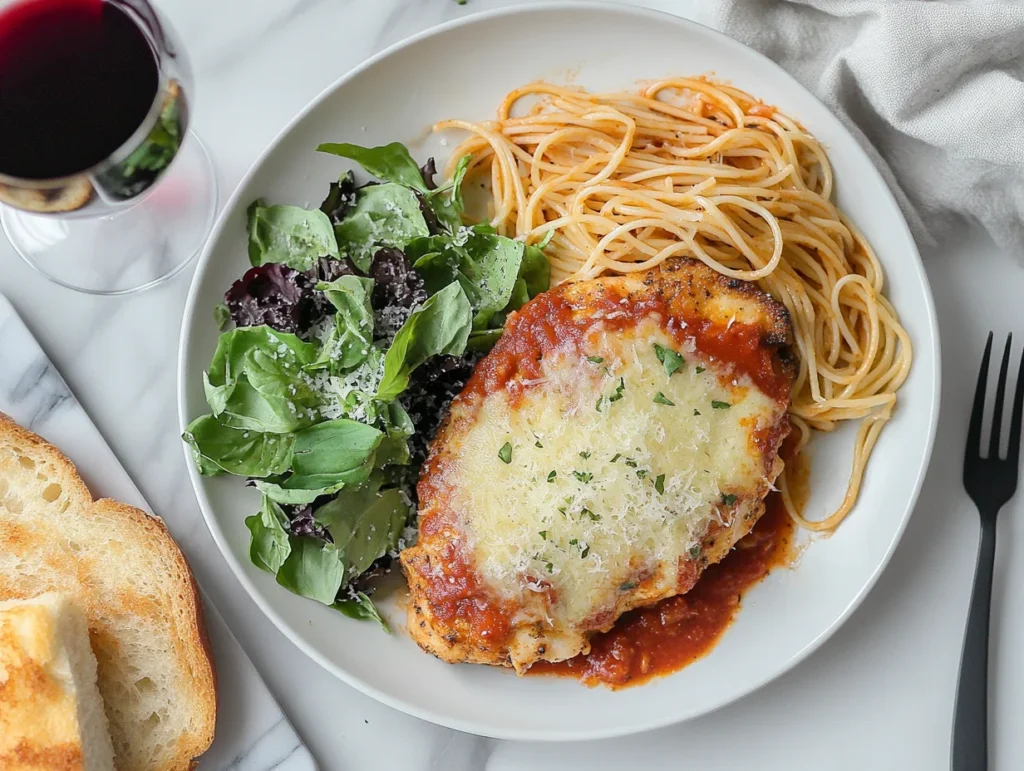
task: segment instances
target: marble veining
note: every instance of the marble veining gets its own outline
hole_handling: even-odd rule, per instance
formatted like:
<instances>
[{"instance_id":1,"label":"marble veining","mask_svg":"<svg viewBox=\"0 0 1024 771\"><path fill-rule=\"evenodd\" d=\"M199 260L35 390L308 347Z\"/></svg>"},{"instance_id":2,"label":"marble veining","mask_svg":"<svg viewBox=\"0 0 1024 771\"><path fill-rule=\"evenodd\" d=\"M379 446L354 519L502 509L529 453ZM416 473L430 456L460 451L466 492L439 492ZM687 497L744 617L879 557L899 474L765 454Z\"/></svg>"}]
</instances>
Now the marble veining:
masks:
<instances>
[{"instance_id":1,"label":"marble veining","mask_svg":"<svg viewBox=\"0 0 1024 771\"><path fill-rule=\"evenodd\" d=\"M946 365L940 434L917 513L879 584L852 618L821 650L786 675L738 703L686 724L627 739L561 745L491 741L434 726L386 707L326 674L277 631L236 581L208 533L188 483L175 412L177 343L191 269L163 286L132 298L95 298L60 289L29 269L0 237L0 283L150 503L171 522L201 582L323 769L346 771L565 771L604 769L857 769L934 769L948 767L948 736L978 525L958 482L974 366ZM176 27L192 60L196 83L195 124L217 167L223 200L270 141L307 102L346 71L389 44L451 18L529 0L364 0L156 0ZM935 291L945 351L979 352L987 329L1019 330L1019 298L1024 292L1024 273L967 222L962 235L927 251L926 264ZM997 641L992 648L992 768L1006 770L1024 768L1024 732L1014 729L1024 708L1019 652L1024 643L1024 607L1006 587L1024 583L1024 559L1010 557L1024 542L1024 503L1013 503L1002 517L993 614ZM254 737L270 736L274 720L253 711L259 695L243 688L222 707L222 736L260 722ZM52 415L70 411L66 402L54 402L44 368L37 388L27 388L26 403L40 430L76 431L74 421L59 424ZM712 18L714 4L695 0L642 0L643 4L703 21ZM31 368L22 350L0 347L0 391L13 389L12 371ZM238 677L235 657L219 656L223 678ZM265 758L287 759L288 744L273 743Z\"/></svg>"},{"instance_id":2,"label":"marble veining","mask_svg":"<svg viewBox=\"0 0 1024 771\"><path fill-rule=\"evenodd\" d=\"M0 294L0 410L60 447L78 466L83 477L97 495L114 497L147 509L146 503L47 357L4 296ZM316 765L212 604L204 597L208 630L217 668L219 697L218 732L214 745L199 764L202 771L273 771L315 771ZM173 534L180 532L173 515L164 517ZM235 708L238 701L246 702L241 710Z\"/></svg>"}]
</instances>

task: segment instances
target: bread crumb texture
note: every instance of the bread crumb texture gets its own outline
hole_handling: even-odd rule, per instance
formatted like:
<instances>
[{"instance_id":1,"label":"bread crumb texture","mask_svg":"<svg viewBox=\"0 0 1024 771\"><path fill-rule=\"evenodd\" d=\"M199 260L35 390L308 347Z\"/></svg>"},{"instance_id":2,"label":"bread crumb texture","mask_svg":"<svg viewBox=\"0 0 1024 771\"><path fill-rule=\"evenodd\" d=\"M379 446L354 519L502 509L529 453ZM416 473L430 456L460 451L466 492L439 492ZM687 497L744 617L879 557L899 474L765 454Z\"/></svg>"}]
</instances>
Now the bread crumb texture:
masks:
<instances>
[{"instance_id":1,"label":"bread crumb texture","mask_svg":"<svg viewBox=\"0 0 1024 771\"><path fill-rule=\"evenodd\" d=\"M186 561L160 520L119 502L106 499L94 500L71 462L55 448L0 413L0 600L32 597L49 591L73 595L86 614L91 644L98 663L98 678L119 771L157 771L188 768L213 740L216 707L214 674L197 589Z\"/></svg>"}]
</instances>

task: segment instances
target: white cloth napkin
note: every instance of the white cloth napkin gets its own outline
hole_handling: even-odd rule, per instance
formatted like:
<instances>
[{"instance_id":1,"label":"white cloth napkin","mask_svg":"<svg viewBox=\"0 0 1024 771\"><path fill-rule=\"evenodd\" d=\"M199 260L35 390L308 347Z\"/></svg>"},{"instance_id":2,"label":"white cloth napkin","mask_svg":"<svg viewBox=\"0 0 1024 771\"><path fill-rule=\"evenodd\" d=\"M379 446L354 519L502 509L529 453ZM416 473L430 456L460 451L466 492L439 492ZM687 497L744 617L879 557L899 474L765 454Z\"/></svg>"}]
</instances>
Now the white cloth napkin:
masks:
<instances>
[{"instance_id":1,"label":"white cloth napkin","mask_svg":"<svg viewBox=\"0 0 1024 771\"><path fill-rule=\"evenodd\" d=\"M921 0L725 0L701 6L705 21L774 59L825 102L846 124L870 152L896 194L927 259L928 245L947 237L969 217L981 224L1001 247L1024 263L1024 3Z\"/></svg>"}]
</instances>

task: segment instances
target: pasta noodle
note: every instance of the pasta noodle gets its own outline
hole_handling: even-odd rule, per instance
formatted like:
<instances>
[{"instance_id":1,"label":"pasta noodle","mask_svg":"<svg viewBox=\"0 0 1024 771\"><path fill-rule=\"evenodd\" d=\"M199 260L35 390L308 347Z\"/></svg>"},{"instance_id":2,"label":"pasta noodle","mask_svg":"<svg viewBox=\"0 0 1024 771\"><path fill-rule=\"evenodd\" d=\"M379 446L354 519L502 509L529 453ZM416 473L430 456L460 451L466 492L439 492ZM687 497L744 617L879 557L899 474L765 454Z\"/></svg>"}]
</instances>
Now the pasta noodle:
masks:
<instances>
[{"instance_id":1,"label":"pasta noodle","mask_svg":"<svg viewBox=\"0 0 1024 771\"><path fill-rule=\"evenodd\" d=\"M471 134L452 154L452 167L460 157L471 155L468 177L489 179L492 198L491 224L502 234L545 245L555 281L588 279L606 273L625 273L650 268L675 255L696 258L726 276L756 282L789 310L800 364L792 395L791 417L801 448L815 431L831 431L843 421L861 420L855 440L851 476L841 506L823 520L807 521L791 499L785 471L777 483L788 511L798 524L814 530L832 530L849 512L855 503L870 452L896 404L896 392L909 374L911 343L883 292L884 272L868 242L832 203L833 174L822 145L791 118L737 89L698 78L674 78L647 84L635 93L592 94L573 88L535 82L510 92L499 105L496 120L479 123L448 119L434 129L464 129Z\"/></svg>"}]
</instances>

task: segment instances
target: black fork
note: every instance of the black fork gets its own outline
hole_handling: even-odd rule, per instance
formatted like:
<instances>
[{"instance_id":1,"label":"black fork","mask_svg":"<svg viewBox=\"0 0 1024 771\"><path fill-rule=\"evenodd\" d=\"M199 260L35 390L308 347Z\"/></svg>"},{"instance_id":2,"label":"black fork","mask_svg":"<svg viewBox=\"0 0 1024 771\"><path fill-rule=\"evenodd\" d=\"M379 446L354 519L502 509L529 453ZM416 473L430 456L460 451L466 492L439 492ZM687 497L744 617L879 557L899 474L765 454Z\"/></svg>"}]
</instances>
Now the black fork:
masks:
<instances>
[{"instance_id":1,"label":"black fork","mask_svg":"<svg viewBox=\"0 0 1024 771\"><path fill-rule=\"evenodd\" d=\"M981 447L982 425L993 336L989 333L978 378L968 434L963 476L965 489L977 506L981 522L981 536L975 581L966 629L955 707L951 767L952 771L987 771L987 688L989 619L998 512L1013 496L1017 489L1022 417L1024 410L1024 355L1021 360L1014 396L1007 457L999 458L1001 428L1012 337L1008 334L1003 354L996 391L990 439L986 455L982 458Z\"/></svg>"}]
</instances>

